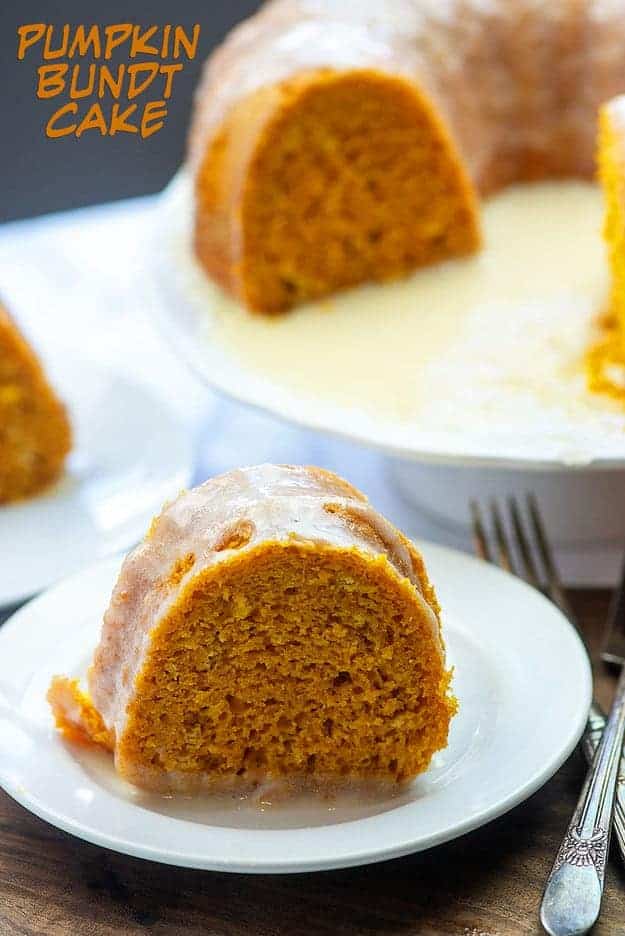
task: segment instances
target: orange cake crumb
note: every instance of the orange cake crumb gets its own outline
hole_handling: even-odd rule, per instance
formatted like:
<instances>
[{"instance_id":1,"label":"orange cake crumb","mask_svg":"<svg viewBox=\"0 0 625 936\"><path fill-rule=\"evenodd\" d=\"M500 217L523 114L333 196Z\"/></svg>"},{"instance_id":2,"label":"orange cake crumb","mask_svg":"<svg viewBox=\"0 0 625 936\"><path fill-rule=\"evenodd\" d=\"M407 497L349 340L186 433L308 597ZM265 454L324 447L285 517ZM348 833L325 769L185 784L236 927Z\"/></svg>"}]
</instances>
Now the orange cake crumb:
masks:
<instances>
[{"instance_id":1,"label":"orange cake crumb","mask_svg":"<svg viewBox=\"0 0 625 936\"><path fill-rule=\"evenodd\" d=\"M414 619L413 592L409 583L390 580L385 557L366 563L352 551L308 550L296 545L265 544L247 557L196 581L152 634L150 650L136 683L119 752L119 760L156 764L166 771L210 772L226 777L263 769L272 777L317 773L324 777L374 777L401 781L426 769L434 752L446 744L449 719L456 706L447 693L449 674L441 668L425 623Z\"/></svg>"},{"instance_id":2,"label":"orange cake crumb","mask_svg":"<svg viewBox=\"0 0 625 936\"><path fill-rule=\"evenodd\" d=\"M105 726L100 715L95 708L89 696L81 690L77 679L55 676L47 693L47 699L52 709L57 727L68 740L82 744L93 743L112 751L114 747L114 735Z\"/></svg>"}]
</instances>

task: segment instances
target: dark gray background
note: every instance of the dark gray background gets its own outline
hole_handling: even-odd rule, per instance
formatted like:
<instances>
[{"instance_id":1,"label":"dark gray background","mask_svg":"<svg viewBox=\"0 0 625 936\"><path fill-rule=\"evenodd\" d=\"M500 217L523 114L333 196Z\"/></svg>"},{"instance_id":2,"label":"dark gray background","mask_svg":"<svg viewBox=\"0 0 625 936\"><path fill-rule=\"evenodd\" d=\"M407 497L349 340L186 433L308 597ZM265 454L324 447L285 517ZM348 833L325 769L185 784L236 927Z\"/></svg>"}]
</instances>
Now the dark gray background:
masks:
<instances>
[{"instance_id":1,"label":"dark gray background","mask_svg":"<svg viewBox=\"0 0 625 936\"><path fill-rule=\"evenodd\" d=\"M211 49L233 25L260 5L260 0L111 0L103 2L36 0L0 0L0 221L32 216L52 211L158 191L165 185L183 158L192 96L202 63ZM17 59L17 28L23 23L45 22L53 25L132 22L144 25L176 23L189 27L196 22L201 24L199 51L194 61L185 63L184 71L177 75L165 127L148 139L125 133L103 139L98 132L87 132L79 141L72 136L50 141L43 132L47 118L69 97L40 101L36 97L36 68L42 62L36 48L19 63Z\"/></svg>"}]
</instances>

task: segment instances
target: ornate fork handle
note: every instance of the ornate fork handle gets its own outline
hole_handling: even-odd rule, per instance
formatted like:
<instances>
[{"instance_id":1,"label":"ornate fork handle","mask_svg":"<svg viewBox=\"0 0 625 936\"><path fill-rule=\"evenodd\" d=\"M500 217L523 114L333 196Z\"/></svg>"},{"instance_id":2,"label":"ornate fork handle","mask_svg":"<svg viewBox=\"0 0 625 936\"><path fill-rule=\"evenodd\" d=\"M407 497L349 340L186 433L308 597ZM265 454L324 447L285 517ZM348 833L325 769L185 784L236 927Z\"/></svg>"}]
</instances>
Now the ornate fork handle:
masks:
<instances>
[{"instance_id":1,"label":"ornate fork handle","mask_svg":"<svg viewBox=\"0 0 625 936\"><path fill-rule=\"evenodd\" d=\"M605 870L609 848L610 832L625 729L625 667L623 667L603 734L576 807L547 883L541 907L541 922L551 936L576 936L587 932L594 925L600 912Z\"/></svg>"},{"instance_id":2,"label":"ornate fork handle","mask_svg":"<svg viewBox=\"0 0 625 936\"><path fill-rule=\"evenodd\" d=\"M594 702L590 709L589 717L581 743L581 747L586 760L589 766L593 760L605 727L606 718L603 712ZM625 753L621 756L620 768L618 776L613 818L613 829L622 859L625 863Z\"/></svg>"}]
</instances>

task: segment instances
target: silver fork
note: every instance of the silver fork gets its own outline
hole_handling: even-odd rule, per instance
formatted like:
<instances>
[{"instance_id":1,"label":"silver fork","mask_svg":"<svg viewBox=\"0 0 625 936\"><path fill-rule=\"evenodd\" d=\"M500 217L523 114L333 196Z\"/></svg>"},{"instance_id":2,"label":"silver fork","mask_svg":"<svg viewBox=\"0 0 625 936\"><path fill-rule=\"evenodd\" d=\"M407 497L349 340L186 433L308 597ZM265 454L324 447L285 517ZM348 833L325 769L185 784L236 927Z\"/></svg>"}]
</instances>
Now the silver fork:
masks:
<instances>
[{"instance_id":1,"label":"silver fork","mask_svg":"<svg viewBox=\"0 0 625 936\"><path fill-rule=\"evenodd\" d=\"M552 936L561 936L587 932L597 919L600 908L608 850L613 806L615 830L621 853L625 858L625 797L622 785L617 783L625 722L625 667L621 675L605 733L606 719L600 707L593 701L581 745L591 767L580 798L548 881L541 910L541 923ZM483 558L517 575L548 595L567 617L584 640L558 575L536 500L530 495L526 501L531 535L527 534L518 504L514 498L508 498L509 525L513 532L513 548L497 502L491 502L490 512L496 550L494 560L478 503L472 501L471 508L476 551ZM625 579L621 579L619 595L625 594Z\"/></svg>"},{"instance_id":2,"label":"silver fork","mask_svg":"<svg viewBox=\"0 0 625 936\"><path fill-rule=\"evenodd\" d=\"M625 664L625 588L621 587L615 591L610 606L608 614L608 622L606 630L607 635L605 643L601 653L601 658L606 662L618 664ZM621 572L621 583L625 578L625 562Z\"/></svg>"}]
</instances>

